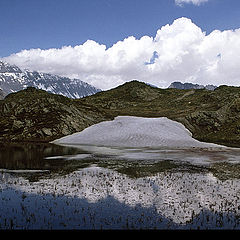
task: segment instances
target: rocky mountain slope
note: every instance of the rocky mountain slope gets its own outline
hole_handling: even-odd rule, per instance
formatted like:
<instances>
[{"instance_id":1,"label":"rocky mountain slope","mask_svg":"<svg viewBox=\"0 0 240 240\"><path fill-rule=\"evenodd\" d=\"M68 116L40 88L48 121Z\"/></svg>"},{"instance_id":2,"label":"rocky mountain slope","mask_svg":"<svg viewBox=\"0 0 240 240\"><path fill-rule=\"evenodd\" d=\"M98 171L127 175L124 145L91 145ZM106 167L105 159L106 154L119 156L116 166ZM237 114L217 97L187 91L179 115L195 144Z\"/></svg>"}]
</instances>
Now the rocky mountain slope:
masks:
<instances>
[{"instance_id":1,"label":"rocky mountain slope","mask_svg":"<svg viewBox=\"0 0 240 240\"><path fill-rule=\"evenodd\" d=\"M72 99L59 95L52 94L45 91L36 89L32 87L28 87L27 89L7 95L4 100L0 100L0 142L17 141L28 141L47 142L60 137L80 131L91 125L110 118L104 111L99 111L96 107L77 102Z\"/></svg>"},{"instance_id":2,"label":"rocky mountain slope","mask_svg":"<svg viewBox=\"0 0 240 240\"><path fill-rule=\"evenodd\" d=\"M221 86L212 91L205 89L196 89L184 90L171 88L165 89L155 88L141 82L135 81L131 81L111 90L99 92L91 96L79 99L71 99L58 95L48 93L42 90L38 90L31 88L8 95L5 99L0 101L0 140L5 141L20 141L24 140L29 141L48 141L80 131L89 126L98 122L112 119L117 116L125 115L147 117L166 117L181 122L193 133L193 137L202 141L217 143L232 146L240 146L240 87Z\"/></svg>"},{"instance_id":3,"label":"rocky mountain slope","mask_svg":"<svg viewBox=\"0 0 240 240\"><path fill-rule=\"evenodd\" d=\"M36 88L45 90L52 93L59 94L63 95L70 98L79 98L90 95L94 94L97 92L102 91L93 86L78 79L71 79L64 77L59 76L46 73L42 73L34 71L22 70L16 66L0 61L0 87L5 94L5 95L14 92L21 90L27 87L32 86Z\"/></svg>"}]
</instances>

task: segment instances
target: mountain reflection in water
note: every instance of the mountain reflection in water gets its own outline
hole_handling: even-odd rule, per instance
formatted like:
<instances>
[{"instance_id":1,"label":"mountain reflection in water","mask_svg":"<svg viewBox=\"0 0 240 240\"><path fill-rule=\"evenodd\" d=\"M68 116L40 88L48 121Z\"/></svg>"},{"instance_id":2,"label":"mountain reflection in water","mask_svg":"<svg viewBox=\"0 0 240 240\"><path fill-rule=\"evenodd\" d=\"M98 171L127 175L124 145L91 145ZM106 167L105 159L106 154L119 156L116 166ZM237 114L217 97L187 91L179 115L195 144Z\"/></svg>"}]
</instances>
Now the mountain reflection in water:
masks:
<instances>
[{"instance_id":1,"label":"mountain reflection in water","mask_svg":"<svg viewBox=\"0 0 240 240\"><path fill-rule=\"evenodd\" d=\"M220 152L197 150L185 151L181 150L151 149L111 149L87 146L79 148L53 145L49 144L17 144L9 146L1 147L0 156L0 183L1 188L0 195L1 202L0 211L1 215L0 222L0 229L137 229L141 228L150 229L198 229L215 228L224 229L240 229L240 172L238 151ZM32 172L20 172L25 169L32 170L50 170L41 174ZM18 173L11 170L20 170Z\"/></svg>"}]
</instances>

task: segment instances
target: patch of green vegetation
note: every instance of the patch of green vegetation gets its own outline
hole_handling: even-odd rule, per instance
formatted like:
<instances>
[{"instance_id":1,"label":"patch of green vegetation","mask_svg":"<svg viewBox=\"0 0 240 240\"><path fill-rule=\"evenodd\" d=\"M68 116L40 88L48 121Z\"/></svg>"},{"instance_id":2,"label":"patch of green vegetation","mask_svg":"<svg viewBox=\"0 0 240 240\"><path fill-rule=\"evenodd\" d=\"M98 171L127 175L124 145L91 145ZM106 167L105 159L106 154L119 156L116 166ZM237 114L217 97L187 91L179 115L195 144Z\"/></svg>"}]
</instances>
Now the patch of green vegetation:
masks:
<instances>
[{"instance_id":1,"label":"patch of green vegetation","mask_svg":"<svg viewBox=\"0 0 240 240\"><path fill-rule=\"evenodd\" d=\"M125 174L132 178L137 178L149 176L152 176L158 173L168 171L178 167L178 165L171 161L159 161L157 162L152 164L148 163L142 164L137 162L131 163L131 165L130 166L126 166L120 167L117 169L117 171L123 174Z\"/></svg>"},{"instance_id":2,"label":"patch of green vegetation","mask_svg":"<svg viewBox=\"0 0 240 240\"><path fill-rule=\"evenodd\" d=\"M215 177L216 177L220 180L224 181L227 180L236 179L240 179L240 164L233 164L225 162L223 163L216 163L211 166L211 171Z\"/></svg>"}]
</instances>

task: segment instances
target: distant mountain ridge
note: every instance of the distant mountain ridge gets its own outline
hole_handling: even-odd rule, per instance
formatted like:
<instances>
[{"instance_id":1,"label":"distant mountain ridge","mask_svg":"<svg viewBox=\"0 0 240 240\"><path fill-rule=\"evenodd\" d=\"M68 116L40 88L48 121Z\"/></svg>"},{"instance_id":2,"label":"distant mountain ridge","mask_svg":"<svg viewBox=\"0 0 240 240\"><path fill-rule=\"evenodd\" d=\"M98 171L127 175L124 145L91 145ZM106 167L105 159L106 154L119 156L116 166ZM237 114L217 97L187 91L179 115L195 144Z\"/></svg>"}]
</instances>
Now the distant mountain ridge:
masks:
<instances>
[{"instance_id":1,"label":"distant mountain ridge","mask_svg":"<svg viewBox=\"0 0 240 240\"><path fill-rule=\"evenodd\" d=\"M101 91L101 90L89 84L78 79L72 79L51 74L38 72L36 71L22 70L15 65L11 65L7 63L0 61L0 98L2 98L6 95L10 93L19 91L31 86L40 89L45 90L51 93L58 94L71 98L79 98L91 95Z\"/></svg>"},{"instance_id":2,"label":"distant mountain ridge","mask_svg":"<svg viewBox=\"0 0 240 240\"><path fill-rule=\"evenodd\" d=\"M189 83L173 82L168 88L184 89L202 89L213 90L217 88L217 86L211 85L202 85L190 83Z\"/></svg>"}]
</instances>

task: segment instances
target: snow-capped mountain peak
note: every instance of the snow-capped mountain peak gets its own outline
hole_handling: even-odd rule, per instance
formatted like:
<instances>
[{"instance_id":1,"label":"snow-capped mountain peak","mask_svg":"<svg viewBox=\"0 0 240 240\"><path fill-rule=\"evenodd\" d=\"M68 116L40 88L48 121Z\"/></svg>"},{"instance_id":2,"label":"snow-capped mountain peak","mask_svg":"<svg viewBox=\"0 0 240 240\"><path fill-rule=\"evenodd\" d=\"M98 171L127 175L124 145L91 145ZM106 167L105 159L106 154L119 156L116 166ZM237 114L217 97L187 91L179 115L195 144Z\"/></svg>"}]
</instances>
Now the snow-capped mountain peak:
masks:
<instances>
[{"instance_id":1,"label":"snow-capped mountain peak","mask_svg":"<svg viewBox=\"0 0 240 240\"><path fill-rule=\"evenodd\" d=\"M0 61L0 73L20 73L22 72L20 68L15 65L11 65L5 62Z\"/></svg>"},{"instance_id":2,"label":"snow-capped mountain peak","mask_svg":"<svg viewBox=\"0 0 240 240\"><path fill-rule=\"evenodd\" d=\"M91 95L97 92L102 91L89 84L78 79L72 79L51 74L47 73L43 73L35 71L26 70L22 70L18 67L14 65L11 65L5 62L0 61L0 89L6 94L4 95L21 90L27 87L32 86L37 88L42 89L55 94L60 94L66 96L70 98L79 98Z\"/></svg>"}]
</instances>

